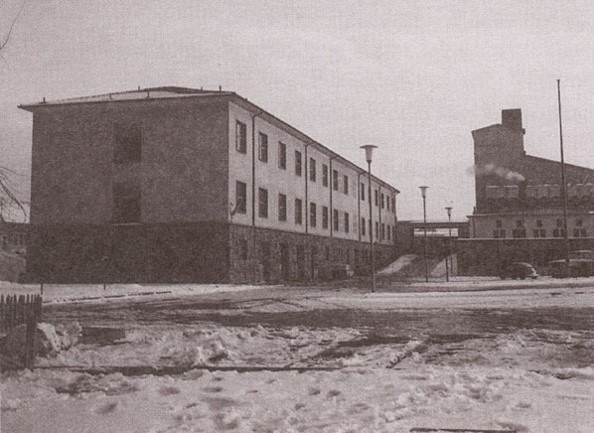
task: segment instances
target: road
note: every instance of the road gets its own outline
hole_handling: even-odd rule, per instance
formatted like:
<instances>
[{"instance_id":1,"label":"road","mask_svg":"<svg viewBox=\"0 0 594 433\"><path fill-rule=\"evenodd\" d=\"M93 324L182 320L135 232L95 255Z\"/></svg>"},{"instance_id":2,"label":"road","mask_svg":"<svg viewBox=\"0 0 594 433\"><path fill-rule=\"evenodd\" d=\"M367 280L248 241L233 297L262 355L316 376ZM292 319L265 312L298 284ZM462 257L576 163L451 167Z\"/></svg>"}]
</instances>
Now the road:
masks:
<instances>
[{"instance_id":1,"label":"road","mask_svg":"<svg viewBox=\"0 0 594 433\"><path fill-rule=\"evenodd\" d=\"M545 433L594 431L592 410L594 350L594 286L534 287L529 284L508 288L441 292L383 292L372 294L358 287L269 287L221 293L150 296L44 305L44 320L54 323L77 320L87 331L81 343L53 358L40 360L37 370L3 379L3 423L10 431L47 432L79 431L120 432L236 431L339 432L389 433L418 431L418 427ZM53 423L47 424L47 414L51 414Z\"/></svg>"}]
</instances>

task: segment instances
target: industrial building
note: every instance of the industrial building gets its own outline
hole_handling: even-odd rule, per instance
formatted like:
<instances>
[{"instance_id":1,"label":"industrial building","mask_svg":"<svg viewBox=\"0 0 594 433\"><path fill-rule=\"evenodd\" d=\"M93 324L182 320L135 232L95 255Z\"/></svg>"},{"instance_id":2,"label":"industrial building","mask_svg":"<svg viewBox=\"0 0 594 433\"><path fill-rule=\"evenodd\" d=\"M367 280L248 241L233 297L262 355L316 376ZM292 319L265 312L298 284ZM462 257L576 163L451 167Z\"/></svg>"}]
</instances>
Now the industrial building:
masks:
<instances>
[{"instance_id":1,"label":"industrial building","mask_svg":"<svg viewBox=\"0 0 594 433\"><path fill-rule=\"evenodd\" d=\"M33 113L32 176L30 223L27 257L27 276L30 281L60 282L243 282L316 280L325 267L337 263L350 264L358 274L370 272L369 237L373 229L377 266L387 263L394 258L397 189L373 176L370 196L366 171L234 92L201 90L175 87L161 87L56 101L47 101L19 106ZM369 215L369 199L373 206L373 222Z\"/></svg>"},{"instance_id":2,"label":"industrial building","mask_svg":"<svg viewBox=\"0 0 594 433\"><path fill-rule=\"evenodd\" d=\"M502 122L472 131L474 142L476 205L473 214L469 216L470 239L459 239L458 246L461 250L458 259L459 273L470 275L497 275L507 264L517 261L529 262L537 266L541 272L547 272L548 261L564 258L566 253L561 174L561 163L527 154L524 148L524 136L526 132L522 122L522 113L520 109L502 110ZM575 250L594 248L594 186L594 170L565 163L567 200L569 248Z\"/></svg>"}]
</instances>

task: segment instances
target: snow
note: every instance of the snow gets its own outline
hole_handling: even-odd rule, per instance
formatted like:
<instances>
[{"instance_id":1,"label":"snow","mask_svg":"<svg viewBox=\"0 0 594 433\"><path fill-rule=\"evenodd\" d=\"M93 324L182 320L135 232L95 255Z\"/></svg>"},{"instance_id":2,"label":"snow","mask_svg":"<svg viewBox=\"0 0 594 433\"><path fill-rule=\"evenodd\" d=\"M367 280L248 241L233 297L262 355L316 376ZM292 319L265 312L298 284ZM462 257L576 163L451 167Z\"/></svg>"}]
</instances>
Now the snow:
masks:
<instances>
[{"instance_id":1,"label":"snow","mask_svg":"<svg viewBox=\"0 0 594 433\"><path fill-rule=\"evenodd\" d=\"M120 300L124 298L133 298L144 296L175 297L202 294L208 294L263 289L271 287L263 285L204 284L107 284L104 289L103 285L91 284L43 284L43 303L56 303L86 301L103 302L113 300ZM23 284L0 281L0 294L8 295L19 294L41 294L41 284Z\"/></svg>"},{"instance_id":2,"label":"snow","mask_svg":"<svg viewBox=\"0 0 594 433\"><path fill-rule=\"evenodd\" d=\"M120 324L124 332L109 343L81 343L52 357L39 359L36 370L4 373L0 383L2 432L57 432L268 432L379 433L408 432L414 428L487 429L537 433L594 432L594 331L554 329L514 329L507 332L485 332L437 341L435 335L375 333L365 327L253 326L223 326L213 322L190 323ZM328 315L338 308L365 311L457 311L486 308L505 315L508 308L532 310L552 306L574 308L594 307L594 288L533 289L528 286L522 289L476 292L430 293L370 293L335 292L274 302L246 302L236 314L311 311L324 307ZM149 365L158 368L180 366L179 375L123 375L116 367ZM246 366L282 369L241 372L232 369ZM89 374L75 368L105 368L106 374Z\"/></svg>"}]
</instances>

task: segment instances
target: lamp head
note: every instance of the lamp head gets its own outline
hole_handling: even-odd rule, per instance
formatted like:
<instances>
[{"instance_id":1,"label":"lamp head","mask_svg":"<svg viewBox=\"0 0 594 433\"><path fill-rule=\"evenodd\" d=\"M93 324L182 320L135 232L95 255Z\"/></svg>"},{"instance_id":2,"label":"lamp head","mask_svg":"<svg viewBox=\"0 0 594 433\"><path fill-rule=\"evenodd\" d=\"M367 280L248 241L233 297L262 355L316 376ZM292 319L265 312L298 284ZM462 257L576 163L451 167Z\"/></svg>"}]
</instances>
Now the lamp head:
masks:
<instances>
[{"instance_id":1,"label":"lamp head","mask_svg":"<svg viewBox=\"0 0 594 433\"><path fill-rule=\"evenodd\" d=\"M373 149L377 148L377 146L369 144L368 145L364 145L360 147L365 150L366 161L369 163L373 162L372 161L372 157Z\"/></svg>"},{"instance_id":2,"label":"lamp head","mask_svg":"<svg viewBox=\"0 0 594 433\"><path fill-rule=\"evenodd\" d=\"M453 208L450 206L444 208L447 210L448 217L452 216L451 215L451 212Z\"/></svg>"},{"instance_id":3,"label":"lamp head","mask_svg":"<svg viewBox=\"0 0 594 433\"><path fill-rule=\"evenodd\" d=\"M430 187L426 186L420 186L422 197L425 198L426 196L426 190Z\"/></svg>"}]
</instances>

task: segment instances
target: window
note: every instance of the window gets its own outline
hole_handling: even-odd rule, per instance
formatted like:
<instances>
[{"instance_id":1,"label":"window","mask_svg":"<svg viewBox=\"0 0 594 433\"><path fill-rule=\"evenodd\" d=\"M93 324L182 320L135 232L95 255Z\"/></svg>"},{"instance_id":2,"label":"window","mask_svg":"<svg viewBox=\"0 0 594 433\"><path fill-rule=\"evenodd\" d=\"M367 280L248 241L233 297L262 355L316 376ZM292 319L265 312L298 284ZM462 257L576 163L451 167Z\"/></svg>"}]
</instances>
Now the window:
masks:
<instances>
[{"instance_id":1,"label":"window","mask_svg":"<svg viewBox=\"0 0 594 433\"><path fill-rule=\"evenodd\" d=\"M496 228L502 228L502 220L496 220Z\"/></svg>"},{"instance_id":2,"label":"window","mask_svg":"<svg viewBox=\"0 0 594 433\"><path fill-rule=\"evenodd\" d=\"M113 222L118 223L125 223L140 222L141 214L141 192L139 186L128 183L115 183L113 187Z\"/></svg>"},{"instance_id":3,"label":"window","mask_svg":"<svg viewBox=\"0 0 594 433\"><path fill-rule=\"evenodd\" d=\"M281 221L286 221L287 219L287 198L285 194L279 193L278 200L278 220Z\"/></svg>"},{"instance_id":4,"label":"window","mask_svg":"<svg viewBox=\"0 0 594 433\"><path fill-rule=\"evenodd\" d=\"M583 237L587 237L587 230L585 229L580 229L580 236Z\"/></svg>"},{"instance_id":5,"label":"window","mask_svg":"<svg viewBox=\"0 0 594 433\"><path fill-rule=\"evenodd\" d=\"M584 224L583 223L582 219L577 219L576 222L576 226L580 227Z\"/></svg>"},{"instance_id":6,"label":"window","mask_svg":"<svg viewBox=\"0 0 594 433\"><path fill-rule=\"evenodd\" d=\"M375 206L378 206L379 204L379 196L377 188L375 191L374 189L374 202Z\"/></svg>"},{"instance_id":7,"label":"window","mask_svg":"<svg viewBox=\"0 0 594 433\"><path fill-rule=\"evenodd\" d=\"M378 239L379 239L379 223L377 222L375 222L375 238Z\"/></svg>"},{"instance_id":8,"label":"window","mask_svg":"<svg viewBox=\"0 0 594 433\"><path fill-rule=\"evenodd\" d=\"M387 228L387 238L390 242L391 238L391 226L388 225Z\"/></svg>"},{"instance_id":9,"label":"window","mask_svg":"<svg viewBox=\"0 0 594 433\"><path fill-rule=\"evenodd\" d=\"M343 186L344 194L346 194L348 195L349 188L348 187L348 180L349 182L348 176L344 175L343 176Z\"/></svg>"},{"instance_id":10,"label":"window","mask_svg":"<svg viewBox=\"0 0 594 433\"><path fill-rule=\"evenodd\" d=\"M268 192L266 189L260 188L258 190L258 195L259 209L258 214L260 218L268 218Z\"/></svg>"},{"instance_id":11,"label":"window","mask_svg":"<svg viewBox=\"0 0 594 433\"><path fill-rule=\"evenodd\" d=\"M268 162L268 136L265 134L260 132L259 135L259 139L258 156L260 161L264 162Z\"/></svg>"},{"instance_id":12,"label":"window","mask_svg":"<svg viewBox=\"0 0 594 433\"><path fill-rule=\"evenodd\" d=\"M516 220L516 227L518 228L522 228L524 225L524 221L522 220Z\"/></svg>"},{"instance_id":13,"label":"window","mask_svg":"<svg viewBox=\"0 0 594 433\"><path fill-rule=\"evenodd\" d=\"M115 124L114 131L114 163L121 163L140 162L141 158L142 138L142 132L140 123Z\"/></svg>"},{"instance_id":14,"label":"window","mask_svg":"<svg viewBox=\"0 0 594 433\"><path fill-rule=\"evenodd\" d=\"M544 227L543 226L542 220L538 219L540 220L536 220L536 226L540 228L540 227Z\"/></svg>"},{"instance_id":15,"label":"window","mask_svg":"<svg viewBox=\"0 0 594 433\"><path fill-rule=\"evenodd\" d=\"M533 237L538 238L545 238L546 236L546 230L544 229L534 229L533 232Z\"/></svg>"},{"instance_id":16,"label":"window","mask_svg":"<svg viewBox=\"0 0 594 433\"><path fill-rule=\"evenodd\" d=\"M328 187L328 173L329 175L328 165L324 164L322 166L322 182L324 187Z\"/></svg>"},{"instance_id":17,"label":"window","mask_svg":"<svg viewBox=\"0 0 594 433\"><path fill-rule=\"evenodd\" d=\"M278 165L280 169L286 170L286 144L279 141L278 146Z\"/></svg>"},{"instance_id":18,"label":"window","mask_svg":"<svg viewBox=\"0 0 594 433\"><path fill-rule=\"evenodd\" d=\"M310 158L309 161L309 167L310 181L312 182L316 182L316 161L314 158Z\"/></svg>"},{"instance_id":19,"label":"window","mask_svg":"<svg viewBox=\"0 0 594 433\"><path fill-rule=\"evenodd\" d=\"M365 218L361 218L361 234L362 236L366 236L366 222Z\"/></svg>"},{"instance_id":20,"label":"window","mask_svg":"<svg viewBox=\"0 0 594 433\"><path fill-rule=\"evenodd\" d=\"M334 209L333 212L333 225L334 231L339 231L339 214L338 210Z\"/></svg>"},{"instance_id":21,"label":"window","mask_svg":"<svg viewBox=\"0 0 594 433\"><path fill-rule=\"evenodd\" d=\"M295 153L295 174L298 176L302 176L302 155L300 151L296 150Z\"/></svg>"},{"instance_id":22,"label":"window","mask_svg":"<svg viewBox=\"0 0 594 433\"><path fill-rule=\"evenodd\" d=\"M507 185L504 187L505 191L506 198L511 199L517 199L519 195L519 187L516 185Z\"/></svg>"},{"instance_id":23,"label":"window","mask_svg":"<svg viewBox=\"0 0 594 433\"><path fill-rule=\"evenodd\" d=\"M350 232L350 228L349 213L345 212L344 215L344 230L347 234L348 233Z\"/></svg>"},{"instance_id":24,"label":"window","mask_svg":"<svg viewBox=\"0 0 594 433\"><path fill-rule=\"evenodd\" d=\"M302 225L302 211L303 213L302 206L302 200L297 198L295 200L295 224L300 225Z\"/></svg>"},{"instance_id":25,"label":"window","mask_svg":"<svg viewBox=\"0 0 594 433\"><path fill-rule=\"evenodd\" d=\"M235 139L236 141L235 145L238 152L246 154L247 150L247 133L246 124L236 120L236 135Z\"/></svg>"},{"instance_id":26,"label":"window","mask_svg":"<svg viewBox=\"0 0 594 433\"><path fill-rule=\"evenodd\" d=\"M324 206L322 208L322 228L324 229L328 229L329 217L329 211L328 207Z\"/></svg>"},{"instance_id":27,"label":"window","mask_svg":"<svg viewBox=\"0 0 594 433\"><path fill-rule=\"evenodd\" d=\"M365 201L365 187L364 183L361 183L360 188L361 188L360 190L361 192L360 193L361 201Z\"/></svg>"},{"instance_id":28,"label":"window","mask_svg":"<svg viewBox=\"0 0 594 433\"><path fill-rule=\"evenodd\" d=\"M392 197L392 212L394 213L396 212L395 203L395 197Z\"/></svg>"},{"instance_id":29,"label":"window","mask_svg":"<svg viewBox=\"0 0 594 433\"><path fill-rule=\"evenodd\" d=\"M247 192L247 186L245 182L236 181L235 208L235 213L246 214Z\"/></svg>"},{"instance_id":30,"label":"window","mask_svg":"<svg viewBox=\"0 0 594 433\"><path fill-rule=\"evenodd\" d=\"M383 193L381 193L381 208L384 209L385 207L385 197Z\"/></svg>"},{"instance_id":31,"label":"window","mask_svg":"<svg viewBox=\"0 0 594 433\"><path fill-rule=\"evenodd\" d=\"M385 225L383 222L381 225L381 240L385 239Z\"/></svg>"},{"instance_id":32,"label":"window","mask_svg":"<svg viewBox=\"0 0 594 433\"><path fill-rule=\"evenodd\" d=\"M505 238L506 236L506 231L503 229L498 229L493 231L493 237L496 238Z\"/></svg>"},{"instance_id":33,"label":"window","mask_svg":"<svg viewBox=\"0 0 594 433\"><path fill-rule=\"evenodd\" d=\"M317 223L317 208L316 203L311 202L310 205L310 226L312 227L316 227Z\"/></svg>"},{"instance_id":34,"label":"window","mask_svg":"<svg viewBox=\"0 0 594 433\"><path fill-rule=\"evenodd\" d=\"M333 182L333 190L338 191L338 174L337 170L333 170L332 174L333 178L332 180Z\"/></svg>"},{"instance_id":35,"label":"window","mask_svg":"<svg viewBox=\"0 0 594 433\"><path fill-rule=\"evenodd\" d=\"M512 230L512 237L515 238L525 238L526 236L526 229L522 228L516 228Z\"/></svg>"},{"instance_id":36,"label":"window","mask_svg":"<svg viewBox=\"0 0 594 433\"><path fill-rule=\"evenodd\" d=\"M556 226L559 227L563 227L563 220L561 219L557 219L556 222Z\"/></svg>"}]
</instances>

